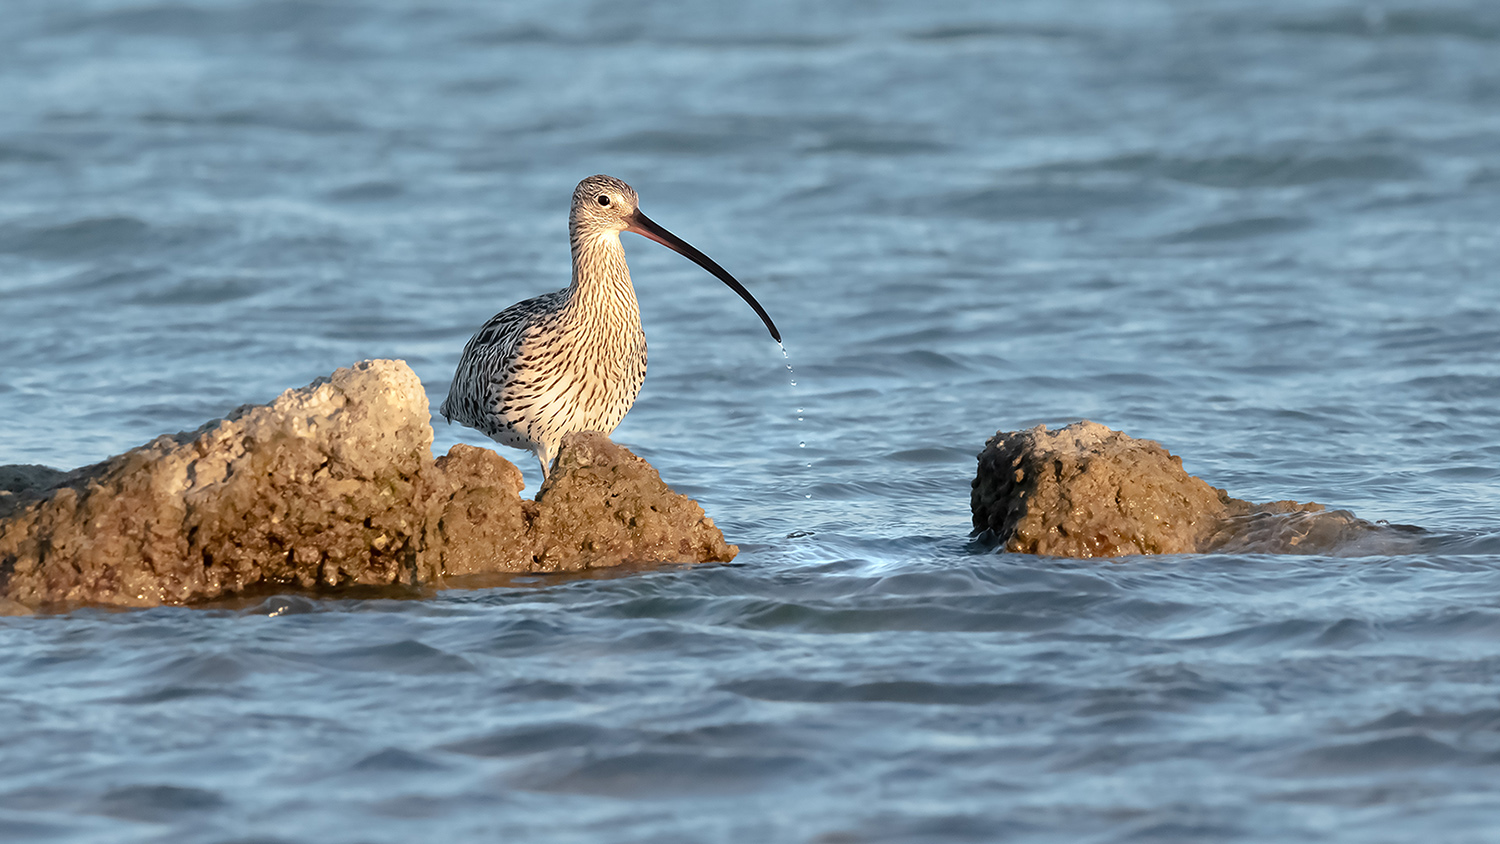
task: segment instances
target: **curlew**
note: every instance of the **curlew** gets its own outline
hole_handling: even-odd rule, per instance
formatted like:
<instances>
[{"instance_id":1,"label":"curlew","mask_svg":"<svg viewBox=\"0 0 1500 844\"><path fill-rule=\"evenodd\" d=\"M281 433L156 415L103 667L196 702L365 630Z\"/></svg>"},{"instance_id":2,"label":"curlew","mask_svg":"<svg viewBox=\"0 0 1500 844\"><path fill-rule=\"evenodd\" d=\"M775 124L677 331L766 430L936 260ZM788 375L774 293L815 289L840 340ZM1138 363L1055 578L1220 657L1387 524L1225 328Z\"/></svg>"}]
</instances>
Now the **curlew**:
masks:
<instances>
[{"instance_id":1,"label":"curlew","mask_svg":"<svg viewBox=\"0 0 1500 844\"><path fill-rule=\"evenodd\" d=\"M640 213L636 191L618 179L598 174L582 180L574 191L569 222L572 257L572 282L567 288L513 304L486 322L465 346L441 412L446 419L474 428L504 445L532 451L540 462L545 482L564 435L580 431L612 432L632 406L646 377L647 350L639 309L619 234L630 230L687 256L739 294L759 316L778 343L781 335L768 315L746 288L716 262Z\"/></svg>"}]
</instances>

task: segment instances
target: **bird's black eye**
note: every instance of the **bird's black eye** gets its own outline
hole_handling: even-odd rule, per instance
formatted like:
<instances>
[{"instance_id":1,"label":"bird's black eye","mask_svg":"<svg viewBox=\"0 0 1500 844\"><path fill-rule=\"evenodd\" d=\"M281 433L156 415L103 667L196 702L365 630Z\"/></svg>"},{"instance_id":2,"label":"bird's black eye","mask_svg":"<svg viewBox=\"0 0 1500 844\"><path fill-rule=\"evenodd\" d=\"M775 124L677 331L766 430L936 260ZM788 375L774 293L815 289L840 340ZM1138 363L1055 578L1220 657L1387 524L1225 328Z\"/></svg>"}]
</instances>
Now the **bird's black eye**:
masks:
<instances>
[{"instance_id":1,"label":"bird's black eye","mask_svg":"<svg viewBox=\"0 0 1500 844\"><path fill-rule=\"evenodd\" d=\"M602 194L597 197L597 201L599 205L606 207L610 205L610 200L608 196Z\"/></svg>"}]
</instances>

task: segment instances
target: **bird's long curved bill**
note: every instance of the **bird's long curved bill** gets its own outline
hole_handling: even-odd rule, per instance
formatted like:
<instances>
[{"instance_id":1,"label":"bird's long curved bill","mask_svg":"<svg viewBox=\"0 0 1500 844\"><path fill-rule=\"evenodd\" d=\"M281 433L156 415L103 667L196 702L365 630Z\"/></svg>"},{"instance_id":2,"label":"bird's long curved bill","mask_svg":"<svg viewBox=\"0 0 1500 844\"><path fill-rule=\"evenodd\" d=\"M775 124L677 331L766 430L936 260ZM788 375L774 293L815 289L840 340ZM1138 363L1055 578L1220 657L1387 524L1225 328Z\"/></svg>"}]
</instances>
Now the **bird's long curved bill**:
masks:
<instances>
[{"instance_id":1,"label":"bird's long curved bill","mask_svg":"<svg viewBox=\"0 0 1500 844\"><path fill-rule=\"evenodd\" d=\"M653 240L689 258L719 279L745 300L756 312L777 342L781 342L781 335L769 315L751 293L730 274L706 255L651 220L637 209L629 220L629 230Z\"/></svg>"}]
</instances>

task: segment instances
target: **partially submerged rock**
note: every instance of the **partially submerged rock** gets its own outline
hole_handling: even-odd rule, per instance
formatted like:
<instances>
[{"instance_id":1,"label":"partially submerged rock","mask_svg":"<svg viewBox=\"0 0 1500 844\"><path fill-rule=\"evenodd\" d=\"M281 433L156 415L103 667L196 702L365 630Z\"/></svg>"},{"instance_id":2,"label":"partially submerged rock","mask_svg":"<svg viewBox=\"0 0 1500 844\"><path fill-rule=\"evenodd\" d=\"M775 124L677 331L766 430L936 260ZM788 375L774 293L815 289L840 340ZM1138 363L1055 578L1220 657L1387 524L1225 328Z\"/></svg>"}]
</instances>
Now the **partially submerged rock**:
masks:
<instances>
[{"instance_id":1,"label":"partially submerged rock","mask_svg":"<svg viewBox=\"0 0 1500 844\"><path fill-rule=\"evenodd\" d=\"M401 361L367 361L279 397L270 405L244 407L193 432L167 436L96 465L62 474L42 467L0 467L0 607L61 607L84 604L143 606L200 602L252 590L439 585L446 574L569 570L650 561L728 561L736 552L694 502L670 491L649 464L600 435L578 435L564 443L558 467L537 502L522 501L520 470L489 450L460 445L435 462L426 394L415 374Z\"/></svg>"},{"instance_id":2,"label":"partially submerged rock","mask_svg":"<svg viewBox=\"0 0 1500 844\"><path fill-rule=\"evenodd\" d=\"M368 361L282 395L269 405L244 407L195 431L162 437L107 461L68 473L39 499L0 523L0 571L6 575L3 595L26 605L89 603L142 606L210 599L266 583L302 587L412 583L432 576L417 569L424 507L423 462L430 463L430 431L423 388L411 369L395 361Z\"/></svg>"},{"instance_id":3,"label":"partially submerged rock","mask_svg":"<svg viewBox=\"0 0 1500 844\"><path fill-rule=\"evenodd\" d=\"M737 552L695 501L671 491L649 463L595 431L565 436L556 466L534 502L520 499L521 471L492 451L459 444L436 463L445 483L429 521L430 547L445 575L467 575L500 572L559 572L636 562L665 561L702 562L732 560Z\"/></svg>"},{"instance_id":4,"label":"partially submerged rock","mask_svg":"<svg viewBox=\"0 0 1500 844\"><path fill-rule=\"evenodd\" d=\"M600 559L727 561L735 556L738 547L726 545L721 533L696 502L669 489L649 463L595 431L565 436L556 467L538 494L533 525L535 570L562 571L591 567Z\"/></svg>"},{"instance_id":5,"label":"partially submerged rock","mask_svg":"<svg viewBox=\"0 0 1500 844\"><path fill-rule=\"evenodd\" d=\"M1181 554L1224 550L1245 553L1330 553L1377 535L1387 542L1402 536L1410 538L1412 529L1378 525L1358 519L1346 511L1325 512L1321 504L1282 501L1259 505L1237 499L1182 470L1181 460L1153 441L1135 439L1094 422L1082 421L1051 432L1043 425L1021 432L999 432L986 443L972 487L971 502L975 535L1010 552L1067 557L1110 557L1141 554Z\"/></svg>"}]
</instances>

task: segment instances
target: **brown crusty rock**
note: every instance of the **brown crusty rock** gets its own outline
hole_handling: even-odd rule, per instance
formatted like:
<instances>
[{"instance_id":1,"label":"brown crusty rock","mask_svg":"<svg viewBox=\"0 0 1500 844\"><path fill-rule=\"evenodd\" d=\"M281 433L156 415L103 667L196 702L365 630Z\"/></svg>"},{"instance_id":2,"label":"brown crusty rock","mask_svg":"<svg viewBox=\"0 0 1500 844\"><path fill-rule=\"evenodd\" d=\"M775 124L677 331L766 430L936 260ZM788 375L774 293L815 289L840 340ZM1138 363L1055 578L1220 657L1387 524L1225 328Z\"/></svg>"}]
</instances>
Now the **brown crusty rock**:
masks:
<instances>
[{"instance_id":1,"label":"brown crusty rock","mask_svg":"<svg viewBox=\"0 0 1500 844\"><path fill-rule=\"evenodd\" d=\"M45 466L32 464L0 465L0 518L10 515L22 504L49 488L68 473Z\"/></svg>"},{"instance_id":2,"label":"brown crusty rock","mask_svg":"<svg viewBox=\"0 0 1500 844\"><path fill-rule=\"evenodd\" d=\"M519 468L491 450L458 443L434 463L438 482L427 519L426 544L437 568L445 575L455 576L531 570L534 550L529 517L520 493L525 484Z\"/></svg>"},{"instance_id":3,"label":"brown crusty rock","mask_svg":"<svg viewBox=\"0 0 1500 844\"><path fill-rule=\"evenodd\" d=\"M403 362L367 361L281 395L270 405L246 406L195 431L166 436L98 464L70 472L44 490L23 493L36 499L0 523L0 594L28 606L91 604L140 606L208 600L255 586L281 585L305 588L417 582L431 577L418 570L423 462L430 464L431 433L422 384Z\"/></svg>"},{"instance_id":4,"label":"brown crusty rock","mask_svg":"<svg viewBox=\"0 0 1500 844\"><path fill-rule=\"evenodd\" d=\"M426 394L416 375L401 361L366 361L285 393L269 405L247 406L191 432L163 437L104 462L64 474L41 467L2 467L0 473L0 613L85 605L146 606L203 602L241 593L281 589L334 590L354 586L441 585L444 575L571 570L633 562L730 560L736 553L695 503L670 491L646 462L597 434L570 437L539 502L523 501L520 470L490 450L460 445L435 462Z\"/></svg>"},{"instance_id":5,"label":"brown crusty rock","mask_svg":"<svg viewBox=\"0 0 1500 844\"><path fill-rule=\"evenodd\" d=\"M1128 555L1194 553L1233 547L1236 551L1279 552L1273 540L1296 533L1273 530L1263 517L1322 512L1322 505L1281 502L1259 505L1237 499L1182 470L1181 460L1153 441L1135 439L1094 422L1081 421L1050 432L1043 425L1021 432L999 432L986 443L972 487L971 502L975 535L1012 552L1067 557L1111 557ZM1245 526L1257 526L1254 540L1243 540ZM1303 519L1303 531L1314 524Z\"/></svg>"},{"instance_id":6,"label":"brown crusty rock","mask_svg":"<svg viewBox=\"0 0 1500 844\"><path fill-rule=\"evenodd\" d=\"M438 479L428 524L428 554L444 575L457 576L503 572L557 572L633 563L666 562L728 562L738 553L694 500L673 492L649 463L597 432L583 432L564 437L556 466L534 502L521 499L522 477L518 468L490 450L459 444L436 463Z\"/></svg>"},{"instance_id":7,"label":"brown crusty rock","mask_svg":"<svg viewBox=\"0 0 1500 844\"><path fill-rule=\"evenodd\" d=\"M536 538L535 571L569 571L597 565L599 560L621 560L637 562L674 561L730 561L738 552L737 546L727 545L722 534L698 503L669 489L662 481L657 471L646 461L597 432L584 432L565 436L556 468L538 493L534 529Z\"/></svg>"}]
</instances>

